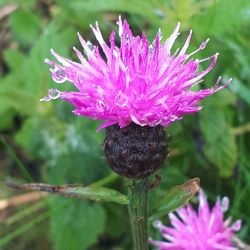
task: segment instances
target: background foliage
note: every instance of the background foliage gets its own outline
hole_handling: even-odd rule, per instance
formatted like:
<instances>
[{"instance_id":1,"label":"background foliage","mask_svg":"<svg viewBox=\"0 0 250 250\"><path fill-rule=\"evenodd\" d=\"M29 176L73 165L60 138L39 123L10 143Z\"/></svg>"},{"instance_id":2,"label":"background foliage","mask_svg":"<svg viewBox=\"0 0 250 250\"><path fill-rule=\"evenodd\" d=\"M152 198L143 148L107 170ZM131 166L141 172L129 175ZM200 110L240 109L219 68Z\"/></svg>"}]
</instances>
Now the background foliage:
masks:
<instances>
[{"instance_id":1,"label":"background foliage","mask_svg":"<svg viewBox=\"0 0 250 250\"><path fill-rule=\"evenodd\" d=\"M0 0L0 136L0 175L2 180L10 177L20 182L47 182L52 184L75 183L88 184L102 180L103 185L125 192L125 188L119 177L112 175L104 160L101 145L105 132L95 133L99 123L71 115L72 107L67 103L58 101L40 104L39 99L47 94L47 89L54 86L47 67L42 61L49 56L49 49L54 47L60 54L73 57L72 46L80 47L76 35L78 31L87 39L96 43L88 25L98 20L106 38L115 27L115 23L119 14L127 18L135 34L139 34L143 29L151 41L160 26L166 38L180 20L182 33L175 47L182 45L190 28L194 30L190 51L195 49L209 36L211 41L205 51L200 52L199 57L208 56L216 52L221 53L215 70L204 81L203 86L211 86L221 74L224 80L233 77L233 81L229 88L210 97L203 102L205 108L198 114L184 117L185 119L170 126L167 131L170 136L170 157L166 167L159 172L163 177L159 189L151 191L151 205L155 203L160 194L172 186L182 183L188 178L199 177L203 188L213 202L217 195L230 196L231 204L229 214L234 218L242 218L244 226L238 236L246 242L250 242L250 163L250 157L248 153L250 124L250 4L249 0L104 0L14 0ZM131 249L126 207L115 204L70 200L52 196L47 198L40 198L35 202L24 203L0 210L0 249L22 250L57 249L61 250L98 249ZM0 198L4 200L19 194L1 186ZM63 88L70 89L67 83Z\"/></svg>"}]
</instances>

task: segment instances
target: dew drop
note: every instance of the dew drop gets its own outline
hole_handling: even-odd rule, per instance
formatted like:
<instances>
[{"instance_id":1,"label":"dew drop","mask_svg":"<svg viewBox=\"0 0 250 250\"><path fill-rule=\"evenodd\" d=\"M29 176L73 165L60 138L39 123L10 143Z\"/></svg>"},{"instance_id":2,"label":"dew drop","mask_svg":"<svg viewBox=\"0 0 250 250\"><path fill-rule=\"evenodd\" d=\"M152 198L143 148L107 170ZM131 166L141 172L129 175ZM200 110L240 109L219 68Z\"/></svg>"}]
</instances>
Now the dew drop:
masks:
<instances>
[{"instance_id":1,"label":"dew drop","mask_svg":"<svg viewBox=\"0 0 250 250\"><path fill-rule=\"evenodd\" d=\"M149 46L149 52L152 53L153 53L154 49L153 45L151 43ZM149 56L150 58L150 55Z\"/></svg>"},{"instance_id":2,"label":"dew drop","mask_svg":"<svg viewBox=\"0 0 250 250\"><path fill-rule=\"evenodd\" d=\"M58 99L60 96L61 92L57 89L49 89L48 94L48 95L40 99L41 102L47 102L51 100Z\"/></svg>"},{"instance_id":3,"label":"dew drop","mask_svg":"<svg viewBox=\"0 0 250 250\"><path fill-rule=\"evenodd\" d=\"M153 226L158 229L160 229L162 226L162 222L159 220L157 220L153 222Z\"/></svg>"},{"instance_id":4,"label":"dew drop","mask_svg":"<svg viewBox=\"0 0 250 250\"><path fill-rule=\"evenodd\" d=\"M67 76L66 72L62 69L55 68L52 72L52 78L55 82L59 83L63 83L67 80Z\"/></svg>"},{"instance_id":5,"label":"dew drop","mask_svg":"<svg viewBox=\"0 0 250 250\"><path fill-rule=\"evenodd\" d=\"M87 41L87 45L92 52L94 50L94 46L93 45L90 41Z\"/></svg>"},{"instance_id":6,"label":"dew drop","mask_svg":"<svg viewBox=\"0 0 250 250\"><path fill-rule=\"evenodd\" d=\"M51 100L51 97L50 96L46 96L42 98L41 97L40 102L47 102Z\"/></svg>"},{"instance_id":7,"label":"dew drop","mask_svg":"<svg viewBox=\"0 0 250 250\"><path fill-rule=\"evenodd\" d=\"M200 47L199 45L199 50L203 50L206 46L210 39L208 38L205 42L201 43Z\"/></svg>"},{"instance_id":8,"label":"dew drop","mask_svg":"<svg viewBox=\"0 0 250 250\"><path fill-rule=\"evenodd\" d=\"M121 107L125 107L128 103L128 98L125 94L120 91L118 91L120 92L116 95L115 100L118 106Z\"/></svg>"},{"instance_id":9,"label":"dew drop","mask_svg":"<svg viewBox=\"0 0 250 250\"><path fill-rule=\"evenodd\" d=\"M149 123L151 124L148 124L152 127L159 126L157 125L161 124L162 120L155 120Z\"/></svg>"},{"instance_id":10,"label":"dew drop","mask_svg":"<svg viewBox=\"0 0 250 250\"><path fill-rule=\"evenodd\" d=\"M60 92L58 89L49 89L48 96L52 99L58 99L59 98L61 93Z\"/></svg>"},{"instance_id":11,"label":"dew drop","mask_svg":"<svg viewBox=\"0 0 250 250\"><path fill-rule=\"evenodd\" d=\"M226 212L228 210L229 204L229 198L228 197L224 197L221 202L221 208L223 212Z\"/></svg>"}]
</instances>

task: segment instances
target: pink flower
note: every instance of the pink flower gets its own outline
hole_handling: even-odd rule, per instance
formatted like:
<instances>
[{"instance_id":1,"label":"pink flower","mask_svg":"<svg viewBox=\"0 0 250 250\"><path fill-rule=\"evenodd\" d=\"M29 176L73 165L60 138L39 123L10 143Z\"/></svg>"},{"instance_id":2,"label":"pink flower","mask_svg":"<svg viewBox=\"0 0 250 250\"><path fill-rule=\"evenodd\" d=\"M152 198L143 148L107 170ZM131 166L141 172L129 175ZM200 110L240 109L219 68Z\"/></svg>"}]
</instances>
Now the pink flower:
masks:
<instances>
[{"instance_id":1,"label":"pink flower","mask_svg":"<svg viewBox=\"0 0 250 250\"><path fill-rule=\"evenodd\" d=\"M105 121L100 127L101 128L117 124L121 127L125 127L133 122L141 126L155 126L159 125L166 127L176 120L182 119L184 114L196 112L202 108L198 105L201 100L224 88L231 80L219 87L220 77L212 89L203 89L195 92L191 88L201 82L204 76L214 68L217 60L218 53L207 58L200 60L192 58L194 54L206 47L209 38L194 52L186 54L192 35L191 30L182 49L171 54L171 49L179 33L179 23L170 37L165 42L160 43L162 36L160 30L151 45L148 41L144 32L141 36L134 36L127 22L119 18L118 24L119 46L115 42L116 37L115 32L111 32L109 46L103 39L97 22L95 27L90 26L100 46L93 46L90 42L86 42L78 33L79 39L86 57L77 49L73 48L80 62L75 62L61 56L51 49L51 53L60 64L46 58L45 62L52 66L51 71L53 80L59 84L69 80L76 87L76 91L68 92L61 92L56 89L50 89L48 95L40 100L47 101L59 98L66 100L75 106L74 114ZM203 71L198 68L203 61L211 61L210 65Z\"/></svg>"},{"instance_id":2,"label":"pink flower","mask_svg":"<svg viewBox=\"0 0 250 250\"><path fill-rule=\"evenodd\" d=\"M197 214L189 204L184 208L177 209L177 216L171 212L168 216L173 227L164 226L160 221L155 221L154 226L160 230L162 237L167 241L157 241L150 239L150 243L155 246L160 250L232 250L238 250L232 244L231 238L235 232L239 230L241 226L241 221L239 220L230 226L231 217L224 221L224 212L228 210L229 200L226 196L222 200L218 199L213 209L210 209L205 194L200 190L199 197L199 206Z\"/></svg>"}]
</instances>

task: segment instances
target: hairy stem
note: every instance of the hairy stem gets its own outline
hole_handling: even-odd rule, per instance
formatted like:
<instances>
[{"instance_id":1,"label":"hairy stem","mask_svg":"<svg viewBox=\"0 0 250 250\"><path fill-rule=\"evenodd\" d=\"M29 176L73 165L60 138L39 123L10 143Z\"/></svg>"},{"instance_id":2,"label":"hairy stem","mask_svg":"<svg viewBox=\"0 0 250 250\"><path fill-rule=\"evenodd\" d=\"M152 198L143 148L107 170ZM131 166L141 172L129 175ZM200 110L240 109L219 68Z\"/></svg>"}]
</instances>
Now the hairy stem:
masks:
<instances>
[{"instance_id":1,"label":"hairy stem","mask_svg":"<svg viewBox=\"0 0 250 250\"><path fill-rule=\"evenodd\" d=\"M128 188L128 193L129 203L128 205L130 221L132 233L133 238L134 250L148 250L148 190L146 186L147 181L146 179L138 180L134 179L129 181Z\"/></svg>"}]
</instances>

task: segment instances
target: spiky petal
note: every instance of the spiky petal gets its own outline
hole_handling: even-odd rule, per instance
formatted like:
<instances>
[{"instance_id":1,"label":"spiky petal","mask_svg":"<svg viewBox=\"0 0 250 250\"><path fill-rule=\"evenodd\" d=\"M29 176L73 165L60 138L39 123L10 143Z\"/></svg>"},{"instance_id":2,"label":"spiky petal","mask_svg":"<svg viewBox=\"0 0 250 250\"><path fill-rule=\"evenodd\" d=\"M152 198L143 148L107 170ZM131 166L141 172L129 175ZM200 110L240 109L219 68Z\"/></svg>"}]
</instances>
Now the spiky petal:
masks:
<instances>
[{"instance_id":1,"label":"spiky petal","mask_svg":"<svg viewBox=\"0 0 250 250\"><path fill-rule=\"evenodd\" d=\"M226 196L222 199L218 198L216 203L212 209L210 209L207 199L203 191L200 191L199 196L199 207L197 212L189 205L183 208L177 209L177 215L173 213L168 214L172 227L165 226L159 221L155 221L154 226L160 230L162 237L166 240L162 241L157 241L150 239L150 243L155 246L160 250L238 250L232 245L232 241L231 239L235 232L239 230L241 226L241 221L239 220L234 223L230 226L231 218L224 220L224 213L228 210L229 200Z\"/></svg>"},{"instance_id":2,"label":"spiky petal","mask_svg":"<svg viewBox=\"0 0 250 250\"><path fill-rule=\"evenodd\" d=\"M161 43L161 31L158 32L152 44L149 43L144 32L141 36L134 36L126 20L119 18L118 22L120 46L115 44L115 32L111 32L109 46L103 39L97 22L95 27L90 26L99 43L99 47L87 42L78 34L79 39L84 51L85 57L77 48L73 48L80 62L74 62L57 54L53 49L50 53L56 58L59 64L46 58L45 62L52 66L51 71L53 80L58 83L62 83L67 80L73 83L77 90L70 92L59 92L58 98L64 99L75 106L74 114L105 121L100 128L117 124L121 127L125 127L133 122L141 126L149 126L153 127L159 125L166 127L176 120L182 119L183 115L199 111L201 107L197 104L203 99L222 89L229 83L219 86L219 81L210 89L203 89L196 92L190 88L200 83L205 75L213 69L217 61L218 53L202 60L195 60L191 57L197 52L205 48L208 40L201 44L197 50L189 54L187 52L192 34L191 31L182 49L171 54L172 47L179 34L180 23L178 23L173 33L165 42ZM210 61L210 65L202 71L199 66L203 61ZM54 99L48 95L41 101L47 101Z\"/></svg>"}]
</instances>

